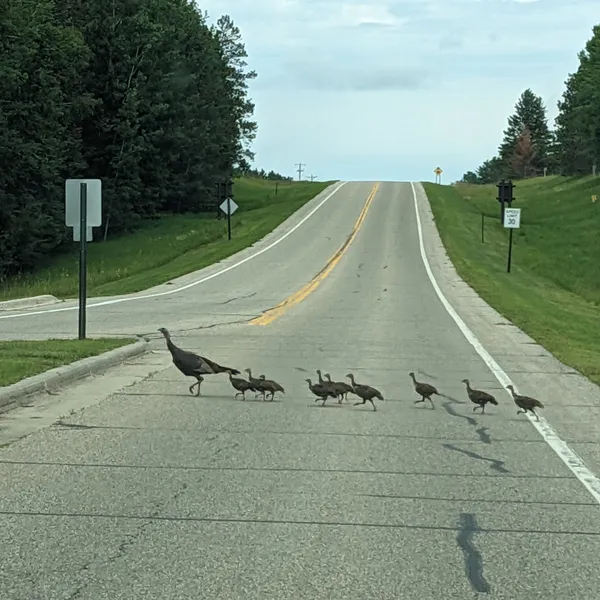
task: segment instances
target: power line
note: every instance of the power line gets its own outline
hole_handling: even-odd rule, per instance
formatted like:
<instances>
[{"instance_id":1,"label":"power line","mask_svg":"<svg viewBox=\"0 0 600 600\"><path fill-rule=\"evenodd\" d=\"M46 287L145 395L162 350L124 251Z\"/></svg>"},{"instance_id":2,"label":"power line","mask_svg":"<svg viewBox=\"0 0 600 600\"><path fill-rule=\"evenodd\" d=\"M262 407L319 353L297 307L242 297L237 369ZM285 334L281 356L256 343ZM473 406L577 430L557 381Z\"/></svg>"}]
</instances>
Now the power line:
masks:
<instances>
[{"instance_id":1,"label":"power line","mask_svg":"<svg viewBox=\"0 0 600 600\"><path fill-rule=\"evenodd\" d=\"M310 181L313 182L315 181L313 180L315 180L317 176L311 174L309 177Z\"/></svg>"},{"instance_id":2,"label":"power line","mask_svg":"<svg viewBox=\"0 0 600 600\"><path fill-rule=\"evenodd\" d=\"M295 166L297 167L298 179L300 181L302 179L303 167L307 166L305 165L307 164L303 163L299 162L301 163L296 163Z\"/></svg>"}]
</instances>

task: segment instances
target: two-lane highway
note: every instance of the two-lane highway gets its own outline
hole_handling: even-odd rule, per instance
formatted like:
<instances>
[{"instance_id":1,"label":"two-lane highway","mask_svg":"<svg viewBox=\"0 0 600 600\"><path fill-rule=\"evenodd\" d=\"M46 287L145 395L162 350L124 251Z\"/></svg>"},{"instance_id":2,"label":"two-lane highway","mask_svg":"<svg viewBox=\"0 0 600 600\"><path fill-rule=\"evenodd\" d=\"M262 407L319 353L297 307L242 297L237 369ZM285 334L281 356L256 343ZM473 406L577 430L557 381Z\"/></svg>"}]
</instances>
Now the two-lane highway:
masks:
<instances>
[{"instance_id":1,"label":"two-lane highway","mask_svg":"<svg viewBox=\"0 0 600 600\"><path fill-rule=\"evenodd\" d=\"M598 503L528 420L517 412L475 347L463 335L434 291L421 257L414 198L410 183L348 183L279 245L217 277L172 296L108 305L89 312L91 332L153 332L161 324L171 329L176 343L241 369L248 367L282 383L287 393L277 402L235 400L225 375L206 379L200 399L187 394L188 382L172 366L36 434L0 450L0 528L3 532L0 598L9 600L54 599L84 600L259 599L263 600L414 599L462 600L480 597L517 600L595 599L599 586L600 521ZM316 380L318 367L340 381L349 373L381 390L386 401L356 408L354 395L344 404L315 402L304 379ZM69 331L76 312L1 320L15 331ZM496 395L500 406L487 406L485 416L472 412L462 378ZM434 404L416 404L409 371L444 393ZM568 439L598 452L598 440ZM241 321L202 329L209 319Z\"/></svg>"}]
</instances>

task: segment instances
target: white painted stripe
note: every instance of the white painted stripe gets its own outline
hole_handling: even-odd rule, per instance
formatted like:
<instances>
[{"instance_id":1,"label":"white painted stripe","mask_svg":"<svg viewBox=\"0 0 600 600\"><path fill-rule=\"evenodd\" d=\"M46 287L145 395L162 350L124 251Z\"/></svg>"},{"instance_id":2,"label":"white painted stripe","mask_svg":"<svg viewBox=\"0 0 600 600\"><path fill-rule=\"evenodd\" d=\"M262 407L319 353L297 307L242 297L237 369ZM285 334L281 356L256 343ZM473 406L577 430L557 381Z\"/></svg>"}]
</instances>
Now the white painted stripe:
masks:
<instances>
[{"instance_id":1,"label":"white painted stripe","mask_svg":"<svg viewBox=\"0 0 600 600\"><path fill-rule=\"evenodd\" d=\"M506 373L486 350L478 339L453 308L441 290L434 276L425 252L421 222L416 191L412 181L411 185L416 216L420 250L421 257L430 281L436 293L446 310L453 319L464 336L483 360L501 385L505 388L511 384L518 389ZM544 417L540 415L540 422L536 421L532 416L526 413L528 418L546 442L585 487L595 500L600 504L600 480L586 465L582 458L563 441ZM506 390L512 400L510 391Z\"/></svg>"},{"instance_id":2,"label":"white painted stripe","mask_svg":"<svg viewBox=\"0 0 600 600\"><path fill-rule=\"evenodd\" d=\"M176 294L196 286L226 273L253 259L276 246L288 237L295 231L329 200L348 182L344 180L314 208L286 233L276 240L264 248L245 258L233 264L210 275L189 283L183 286L170 289L166 291L134 296L129 296L88 304L87 309L92 308L142 300ZM0 316L0 320L8 319L23 318L36 315L41 315L78 310L78 305L66 307L44 310L32 311L15 314Z\"/></svg>"}]
</instances>

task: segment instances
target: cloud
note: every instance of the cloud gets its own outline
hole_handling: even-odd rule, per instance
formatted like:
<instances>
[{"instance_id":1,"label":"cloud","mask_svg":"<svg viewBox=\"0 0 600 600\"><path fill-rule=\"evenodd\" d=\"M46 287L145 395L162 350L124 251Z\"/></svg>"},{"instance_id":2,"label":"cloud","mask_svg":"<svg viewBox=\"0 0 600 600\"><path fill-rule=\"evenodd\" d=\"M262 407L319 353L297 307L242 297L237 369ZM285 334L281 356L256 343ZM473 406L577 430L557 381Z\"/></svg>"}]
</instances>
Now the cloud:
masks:
<instances>
[{"instance_id":1,"label":"cloud","mask_svg":"<svg viewBox=\"0 0 600 600\"><path fill-rule=\"evenodd\" d=\"M230 14L243 33L251 66L259 73L250 90L257 107L259 130L256 142L257 158L265 168L292 169L299 157L321 176L347 177L343 162L359 164L367 179L369 167L381 178L385 165L394 165L395 178L431 177L427 156L444 167L449 179L457 178L495 152L508 117L520 93L529 86L544 98L552 118L568 73L577 69L577 52L583 48L597 19L598 0L260 0L206 0L200 4L214 20L222 13ZM351 152L362 154L358 162L351 160ZM385 152L394 158L384 161ZM355 165L348 172L357 173Z\"/></svg>"},{"instance_id":2,"label":"cloud","mask_svg":"<svg viewBox=\"0 0 600 600\"><path fill-rule=\"evenodd\" d=\"M406 68L401 65L389 66L369 64L354 66L317 63L297 63L289 65L292 80L298 86L304 89L321 90L330 90L338 92L359 91L406 90L418 89L426 82L426 74L423 70L416 68Z\"/></svg>"}]
</instances>

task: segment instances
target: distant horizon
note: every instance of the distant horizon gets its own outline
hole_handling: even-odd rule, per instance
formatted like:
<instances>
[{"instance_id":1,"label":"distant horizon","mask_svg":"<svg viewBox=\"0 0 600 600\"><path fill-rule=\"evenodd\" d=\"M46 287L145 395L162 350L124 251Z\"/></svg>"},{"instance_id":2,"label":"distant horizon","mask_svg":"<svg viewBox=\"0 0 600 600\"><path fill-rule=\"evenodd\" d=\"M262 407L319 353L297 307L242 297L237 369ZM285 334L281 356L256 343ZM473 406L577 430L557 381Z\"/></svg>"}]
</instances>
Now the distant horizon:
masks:
<instances>
[{"instance_id":1,"label":"distant horizon","mask_svg":"<svg viewBox=\"0 0 600 600\"><path fill-rule=\"evenodd\" d=\"M544 100L552 129L566 78L578 68L578 54L585 46L597 21L598 0L584 0L569 4L555 0L528 2L513 0L485 3L468 0L448 0L442 7L437 0L375 0L363 4L350 0L342 5L331 0L266 0L258 5L247 0L207 0L197 4L208 13L210 22L227 13L240 29L248 54L247 62L259 75L250 85L250 98L255 102L258 133L253 146L257 166L293 177L295 163L302 161L310 172L324 179L373 180L434 181L433 169L439 165L444 171L443 181L456 181L496 153L509 117L521 93L529 87ZM549 30L562 32L558 35L548 35Z\"/></svg>"}]
</instances>

